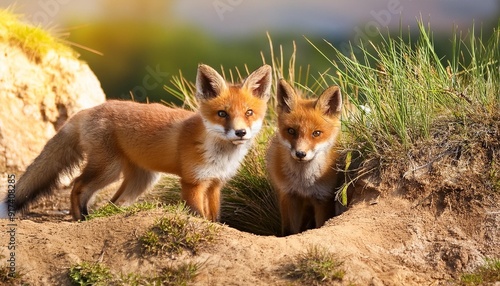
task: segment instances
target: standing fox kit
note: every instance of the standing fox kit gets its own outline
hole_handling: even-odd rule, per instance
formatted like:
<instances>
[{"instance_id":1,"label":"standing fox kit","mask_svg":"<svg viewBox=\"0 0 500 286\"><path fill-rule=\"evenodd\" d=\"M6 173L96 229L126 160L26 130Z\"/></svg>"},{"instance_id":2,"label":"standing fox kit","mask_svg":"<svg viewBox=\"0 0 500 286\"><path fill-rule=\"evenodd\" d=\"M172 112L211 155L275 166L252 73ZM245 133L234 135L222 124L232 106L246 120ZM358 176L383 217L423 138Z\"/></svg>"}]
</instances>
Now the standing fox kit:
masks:
<instances>
[{"instance_id":1,"label":"standing fox kit","mask_svg":"<svg viewBox=\"0 0 500 286\"><path fill-rule=\"evenodd\" d=\"M144 104L122 101L109 101L93 108L81 111L71 118L46 145L41 153L28 168L17 184L14 200L3 202L10 215L16 211L25 209L38 198L52 193L57 186L61 174L69 172L85 158L86 163L80 176L75 179L71 195L71 214L76 221L88 214L87 204L95 192L116 181L123 173L124 180L110 201L120 205L130 204L157 181L159 171L180 176L182 197L190 208L205 218L215 221L219 219L220 203L220 191L224 183L234 176L240 164L250 147L254 136L259 132L265 116L272 80L271 67L266 64L255 71L240 85L230 85L213 69L206 65L199 65L196 81L196 95L199 105L198 112L170 108L160 104Z\"/></svg>"},{"instance_id":2,"label":"standing fox kit","mask_svg":"<svg viewBox=\"0 0 500 286\"><path fill-rule=\"evenodd\" d=\"M335 189L337 185L337 173L334 166L339 155L335 149L340 131L341 124L340 119L342 103L339 87L335 86L326 89L317 100L303 100L285 80L280 80L277 89L278 111L278 120L277 133L271 142L267 154L267 167L271 182L278 194L279 203L282 225L282 235L295 234L310 228L319 227L336 214Z\"/></svg>"}]
</instances>

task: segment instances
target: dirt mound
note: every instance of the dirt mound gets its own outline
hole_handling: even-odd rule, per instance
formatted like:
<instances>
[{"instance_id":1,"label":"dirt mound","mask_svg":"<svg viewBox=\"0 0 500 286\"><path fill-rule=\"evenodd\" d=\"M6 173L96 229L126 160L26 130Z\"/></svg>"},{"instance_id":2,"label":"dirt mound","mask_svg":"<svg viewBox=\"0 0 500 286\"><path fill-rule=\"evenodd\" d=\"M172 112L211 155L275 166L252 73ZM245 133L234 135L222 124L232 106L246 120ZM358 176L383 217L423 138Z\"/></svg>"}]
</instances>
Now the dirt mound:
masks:
<instances>
[{"instance_id":1,"label":"dirt mound","mask_svg":"<svg viewBox=\"0 0 500 286\"><path fill-rule=\"evenodd\" d=\"M443 195L441 190L434 195L427 193L429 186L411 189L400 188L382 189L377 203L358 203L340 216L332 219L322 228L283 238L256 235L239 231L222 225L215 242L195 255L143 255L139 243L139 238L159 218L166 214L160 210L146 211L130 216L119 215L79 223L71 222L69 215L46 213L50 201L26 218L15 222L17 247L15 253L17 268L32 285L69 285L68 274L70 266L83 261L99 262L111 268L113 273L136 273L148 275L167 265L183 261L201 262L203 267L195 285L286 285L291 282L280 271L294 257L314 245L325 247L341 260L346 274L340 285L416 285L445 284L458 277L462 273L484 263L484 256L496 257L500 256L498 205L495 213L492 209L498 201L485 200L475 205L468 216L464 216L465 209L450 206L441 202L450 200L452 192ZM7 221L1 221L0 226L4 231L10 227ZM1 245L8 245L8 236L2 236ZM6 257L10 254L7 248L2 248L0 253ZM409 198L409 193L422 192L417 198ZM390 192L407 192L402 197ZM67 190L58 198L67 198Z\"/></svg>"}]
</instances>

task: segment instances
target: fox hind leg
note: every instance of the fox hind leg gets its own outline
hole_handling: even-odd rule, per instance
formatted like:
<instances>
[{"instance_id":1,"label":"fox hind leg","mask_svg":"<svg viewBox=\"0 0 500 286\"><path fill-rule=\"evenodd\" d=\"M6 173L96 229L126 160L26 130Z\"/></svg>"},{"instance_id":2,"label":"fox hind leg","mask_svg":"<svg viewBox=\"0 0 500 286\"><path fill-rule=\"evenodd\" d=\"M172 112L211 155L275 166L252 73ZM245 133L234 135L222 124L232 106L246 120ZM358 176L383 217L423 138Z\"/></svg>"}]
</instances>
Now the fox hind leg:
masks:
<instances>
[{"instance_id":1,"label":"fox hind leg","mask_svg":"<svg viewBox=\"0 0 500 286\"><path fill-rule=\"evenodd\" d=\"M143 193L147 190L158 181L160 177L158 173L146 170L130 163L124 168L124 179L119 189L114 195L111 200L112 203L119 205L127 205L132 203Z\"/></svg>"},{"instance_id":2,"label":"fox hind leg","mask_svg":"<svg viewBox=\"0 0 500 286\"><path fill-rule=\"evenodd\" d=\"M71 214L75 220L83 220L85 215L88 215L88 202L92 197L95 192L118 180L121 172L121 164L116 160L109 158L109 161L105 160L102 162L89 161L83 170L82 174L75 179L73 188L71 194ZM90 155L89 158L93 158Z\"/></svg>"}]
</instances>

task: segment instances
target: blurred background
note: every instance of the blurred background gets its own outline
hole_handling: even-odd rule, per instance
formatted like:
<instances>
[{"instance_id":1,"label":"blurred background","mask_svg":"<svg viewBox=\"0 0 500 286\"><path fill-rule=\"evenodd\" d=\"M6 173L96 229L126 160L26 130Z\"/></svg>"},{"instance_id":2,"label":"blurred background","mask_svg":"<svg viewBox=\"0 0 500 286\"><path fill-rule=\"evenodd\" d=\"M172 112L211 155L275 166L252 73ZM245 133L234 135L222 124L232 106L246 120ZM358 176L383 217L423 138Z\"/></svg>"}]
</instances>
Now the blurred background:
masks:
<instances>
[{"instance_id":1,"label":"blurred background","mask_svg":"<svg viewBox=\"0 0 500 286\"><path fill-rule=\"evenodd\" d=\"M129 99L132 92L136 101L175 101L164 88L179 71L190 81L194 81L198 63L208 64L217 69L237 67L241 71L255 69L263 63L262 54L268 64L272 60L266 31L271 36L277 55L281 44L286 62L294 49L291 42L295 41L297 48L297 64L309 69L311 77L332 67L326 59L307 42L306 38L315 44L328 56L329 48L325 40L348 54L350 42L355 46L362 40L375 40L379 30L399 34L400 30L406 31L417 30L416 20L420 19L431 25L438 53L444 57L448 52L454 27L466 33L474 26L477 32L482 31L485 37L489 36L498 23L500 15L500 0L376 0L364 1L342 0L333 1L315 0L277 0L273 1L257 0L120 0L60 0L10 1L0 0L0 8L10 8L22 15L26 21L45 28L73 44L81 59L88 63L99 79L107 97Z\"/></svg>"}]
</instances>

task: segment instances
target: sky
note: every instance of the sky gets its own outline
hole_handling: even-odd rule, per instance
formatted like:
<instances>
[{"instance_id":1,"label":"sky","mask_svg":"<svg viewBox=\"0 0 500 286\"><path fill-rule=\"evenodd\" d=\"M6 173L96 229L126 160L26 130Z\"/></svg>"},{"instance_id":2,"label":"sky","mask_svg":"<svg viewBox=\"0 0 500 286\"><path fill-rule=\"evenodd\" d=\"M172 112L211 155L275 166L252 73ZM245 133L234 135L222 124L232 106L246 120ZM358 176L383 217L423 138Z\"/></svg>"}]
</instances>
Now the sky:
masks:
<instances>
[{"instance_id":1,"label":"sky","mask_svg":"<svg viewBox=\"0 0 500 286\"><path fill-rule=\"evenodd\" d=\"M188 21L196 24L212 32L224 35L235 35L249 31L268 30L292 30L302 33L310 32L317 33L349 33L360 24L383 27L387 26L398 27L402 18L404 26L416 23L415 19L422 17L425 21L430 21L435 28L449 30L454 23L463 26L469 26L474 18L479 21L497 17L500 6L500 1L494 0L482 0L478 1L468 0L374 0L367 1L343 0L330 1L318 0L301 1L295 0L265 1L233 0L208 1L185 0L177 2L176 13ZM367 27L359 27L363 29Z\"/></svg>"},{"instance_id":2,"label":"sky","mask_svg":"<svg viewBox=\"0 0 500 286\"><path fill-rule=\"evenodd\" d=\"M450 31L453 25L466 28L474 22L479 23L486 21L499 21L500 1L496 0L361 0L337 0L333 1L321 0L211 0L207 1L197 0L145 0L139 1L93 0L82 1L74 0L24 0L12 1L0 0L0 7L8 7L14 3L16 11L24 14L31 22L45 27L62 26L68 21L76 18L83 22L88 21L126 17L133 19L163 22L168 25L174 21L197 27L217 37L239 37L251 34L270 32L285 32L301 34L332 34L349 35L361 31L368 32L374 28L399 27L401 18L404 26L414 25L416 19L420 18L431 23L434 30Z\"/></svg>"}]
</instances>

